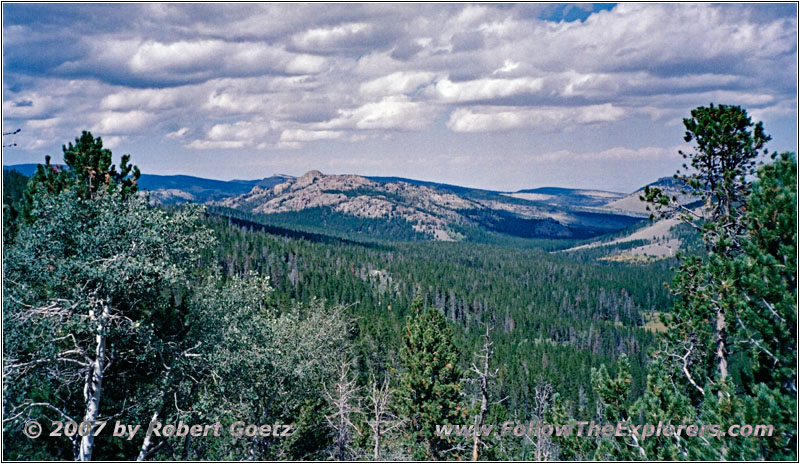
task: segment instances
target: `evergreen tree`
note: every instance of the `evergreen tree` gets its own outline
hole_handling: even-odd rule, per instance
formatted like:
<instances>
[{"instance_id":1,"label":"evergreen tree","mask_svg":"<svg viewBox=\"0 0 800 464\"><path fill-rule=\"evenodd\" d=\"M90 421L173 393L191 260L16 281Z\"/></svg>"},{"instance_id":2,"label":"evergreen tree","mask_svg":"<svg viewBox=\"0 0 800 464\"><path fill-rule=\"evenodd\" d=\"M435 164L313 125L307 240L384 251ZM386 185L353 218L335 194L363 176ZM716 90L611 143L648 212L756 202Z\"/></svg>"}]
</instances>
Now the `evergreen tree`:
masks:
<instances>
[{"instance_id":1,"label":"evergreen tree","mask_svg":"<svg viewBox=\"0 0 800 464\"><path fill-rule=\"evenodd\" d=\"M436 308L430 307L423 309L421 300L417 297L412 304L412 312L408 317L399 358L404 369L398 394L403 413L409 422L407 427L412 457L416 459L451 459L457 456L458 444L454 438L436 436L436 426L446 424L462 424L468 421L467 410L462 406L461 374L458 364L458 349L453 340L453 335L444 317Z\"/></svg>"},{"instance_id":2,"label":"evergreen tree","mask_svg":"<svg viewBox=\"0 0 800 464\"><path fill-rule=\"evenodd\" d=\"M23 198L25 192L30 178L15 170L7 170L3 169L3 238L4 244L9 244L13 237L20 208L20 202Z\"/></svg>"},{"instance_id":3,"label":"evergreen tree","mask_svg":"<svg viewBox=\"0 0 800 464\"><path fill-rule=\"evenodd\" d=\"M126 154L121 157L119 171L113 163L111 150L104 148L101 137L94 138L90 132L84 130L75 142L62 147L65 166L50 165L51 157L46 156L44 165L39 165L28 187L22 210L23 216L29 220L33 220L36 213L31 211L34 196L41 193L56 194L68 188L74 188L80 197L90 199L107 190L119 189L124 198L136 193L138 180L141 174L138 167L129 164L130 155Z\"/></svg>"},{"instance_id":4,"label":"evergreen tree","mask_svg":"<svg viewBox=\"0 0 800 464\"><path fill-rule=\"evenodd\" d=\"M677 298L672 313L663 320L668 328L664 343L654 357L645 397L637 405L644 417L665 417L664 412L685 416L699 423L720 424L725 431L730 424L772 424L781 433L771 438L716 437L702 443L695 440L674 443L662 439L661 454L668 458L711 459L796 459L796 241L796 162L792 154L784 154L776 161L761 168L753 185L750 178L758 154L768 139L760 123L753 125L743 109L736 107L713 106L692 111L693 118L685 120L688 141L698 140L698 152L691 160L696 173L684 177L695 193L703 198L703 205L694 210L678 205L655 189L647 192L647 199L655 204L657 209L673 209L701 232L708 255L683 257L673 283L673 291Z\"/></svg>"},{"instance_id":5,"label":"evergreen tree","mask_svg":"<svg viewBox=\"0 0 800 464\"><path fill-rule=\"evenodd\" d=\"M683 261L675 281L674 292L678 297L673 313L675 331L669 332L675 342L687 344L696 377L717 377L723 381L729 376L729 335L732 325L736 302L730 291L732 284L731 259L741 251L740 240L746 230L745 211L745 197L749 189L749 176L754 173L757 158L771 137L765 134L762 123L753 123L745 110L737 106L711 104L707 107L699 107L691 111L691 118L683 119L686 130L684 141L696 143L694 153L679 153L691 162L675 175L688 186L689 193L702 200L702 204L697 210L681 205L657 188L645 188L645 199L664 215L671 211L701 232L709 254L707 262L702 263L693 257ZM696 384L696 378L690 381Z\"/></svg>"},{"instance_id":6,"label":"evergreen tree","mask_svg":"<svg viewBox=\"0 0 800 464\"><path fill-rule=\"evenodd\" d=\"M742 241L743 252L734 263L733 280L738 298L734 346L747 354L749 370L743 375L742 383L747 395L744 401L746 423L773 424L778 433L773 438L762 438L755 444L758 448L757 458L762 456L771 459L796 459L797 399L797 165L794 154L784 153L773 162L759 169L758 177L747 200L747 234Z\"/></svg>"}]
</instances>

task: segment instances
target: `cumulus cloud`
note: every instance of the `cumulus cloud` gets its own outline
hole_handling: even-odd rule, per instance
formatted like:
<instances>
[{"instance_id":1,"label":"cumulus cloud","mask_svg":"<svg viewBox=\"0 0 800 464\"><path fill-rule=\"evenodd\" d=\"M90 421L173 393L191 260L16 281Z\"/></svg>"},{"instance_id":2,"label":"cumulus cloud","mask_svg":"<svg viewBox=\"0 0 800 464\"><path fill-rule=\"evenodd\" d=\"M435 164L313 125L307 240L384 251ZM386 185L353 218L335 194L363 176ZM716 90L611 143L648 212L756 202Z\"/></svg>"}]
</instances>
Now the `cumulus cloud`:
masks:
<instances>
[{"instance_id":1,"label":"cumulus cloud","mask_svg":"<svg viewBox=\"0 0 800 464\"><path fill-rule=\"evenodd\" d=\"M438 81L433 88L440 99L447 102L467 102L481 100L489 100L535 93L543 88L543 80L539 78L524 77L513 79L502 79L488 78L462 82L453 82L447 78Z\"/></svg>"},{"instance_id":2,"label":"cumulus cloud","mask_svg":"<svg viewBox=\"0 0 800 464\"><path fill-rule=\"evenodd\" d=\"M170 132L165 135L166 138L180 139L184 137L189 131L190 130L186 127L182 127L177 130Z\"/></svg>"},{"instance_id":3,"label":"cumulus cloud","mask_svg":"<svg viewBox=\"0 0 800 464\"><path fill-rule=\"evenodd\" d=\"M339 116L329 121L317 125L322 128L341 129L373 129L396 130L420 130L428 126L438 113L437 108L418 102L413 101L405 96L388 96L379 101L367 103L355 109L339 110Z\"/></svg>"},{"instance_id":4,"label":"cumulus cloud","mask_svg":"<svg viewBox=\"0 0 800 464\"><path fill-rule=\"evenodd\" d=\"M524 128L532 129L542 132L560 131L574 129L576 126L617 121L625 115L625 111L611 104L605 104L574 108L550 107L543 107L527 109L521 109L514 107L475 107L459 108L452 112L446 126L456 132L478 132L501 131Z\"/></svg>"},{"instance_id":5,"label":"cumulus cloud","mask_svg":"<svg viewBox=\"0 0 800 464\"><path fill-rule=\"evenodd\" d=\"M364 83L360 85L360 92L366 96L371 97L379 97L404 94L420 89L424 85L430 83L435 77L435 73L420 71L399 71Z\"/></svg>"},{"instance_id":6,"label":"cumulus cloud","mask_svg":"<svg viewBox=\"0 0 800 464\"><path fill-rule=\"evenodd\" d=\"M4 40L3 125L24 128L17 141L23 147L59 146L87 127L120 143L178 140L190 151L173 155L191 157L195 150L272 150L331 140L354 146L347 156L374 148L370 141L383 138L405 148L404 140L416 140L420 149L435 150L443 133L465 151L476 150L471 133L481 134L481 144L502 144L510 131L558 134L597 127L622 138L621 122L647 121L654 135L675 128L692 107L710 102L740 104L759 117L797 119L797 5L720 4L623 4L602 8L555 5L429 4L416 5L252 4L137 4L105 5L12 4L4 6ZM86 29L73 27L99 16L105 19ZM571 135L560 143L578 144Z\"/></svg>"},{"instance_id":7,"label":"cumulus cloud","mask_svg":"<svg viewBox=\"0 0 800 464\"><path fill-rule=\"evenodd\" d=\"M343 132L339 131L320 130L315 131L300 129L288 129L281 132L280 142L303 142L330 139L337 139L342 137Z\"/></svg>"},{"instance_id":8,"label":"cumulus cloud","mask_svg":"<svg viewBox=\"0 0 800 464\"><path fill-rule=\"evenodd\" d=\"M94 132L105 134L125 134L145 129L155 120L155 115L143 111L136 110L125 112L107 112L102 114L100 120L91 130Z\"/></svg>"},{"instance_id":9,"label":"cumulus cloud","mask_svg":"<svg viewBox=\"0 0 800 464\"><path fill-rule=\"evenodd\" d=\"M287 129L282 131L278 142L276 146L279 148L300 148L304 143L322 140L335 140L340 139L346 134L342 131L321 130Z\"/></svg>"},{"instance_id":10,"label":"cumulus cloud","mask_svg":"<svg viewBox=\"0 0 800 464\"><path fill-rule=\"evenodd\" d=\"M396 24L388 21L378 21L343 22L338 24L312 28L292 35L288 43L290 49L319 54L362 52L368 50L389 48L397 37L399 31Z\"/></svg>"},{"instance_id":11,"label":"cumulus cloud","mask_svg":"<svg viewBox=\"0 0 800 464\"><path fill-rule=\"evenodd\" d=\"M513 61L507 58L504 62L502 67L495 70L491 74L499 74L508 73L513 71L520 67L520 63Z\"/></svg>"},{"instance_id":12,"label":"cumulus cloud","mask_svg":"<svg viewBox=\"0 0 800 464\"><path fill-rule=\"evenodd\" d=\"M215 124L205 131L205 138L193 140L185 145L187 148L203 150L218 149L239 149L249 147L265 146L270 135L275 129L275 125L271 120L257 119L252 120L243 120L231 123L223 123Z\"/></svg>"}]
</instances>

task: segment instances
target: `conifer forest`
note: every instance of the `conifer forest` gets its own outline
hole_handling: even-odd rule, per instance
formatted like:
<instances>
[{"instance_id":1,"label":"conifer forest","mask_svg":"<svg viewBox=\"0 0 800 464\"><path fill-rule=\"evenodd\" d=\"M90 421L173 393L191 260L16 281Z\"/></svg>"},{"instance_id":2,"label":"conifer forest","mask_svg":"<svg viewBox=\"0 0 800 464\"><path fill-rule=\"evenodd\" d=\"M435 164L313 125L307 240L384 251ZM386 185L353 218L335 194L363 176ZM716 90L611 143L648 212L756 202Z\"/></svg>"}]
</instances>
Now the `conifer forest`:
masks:
<instances>
[{"instance_id":1,"label":"conifer forest","mask_svg":"<svg viewBox=\"0 0 800 464\"><path fill-rule=\"evenodd\" d=\"M455 2L210 2L2 2L2 22L2 330L2 429L0 459L4 462L98 461L103 462L542 461L798 462L798 72L798 2L459 3Z\"/></svg>"},{"instance_id":2,"label":"conifer forest","mask_svg":"<svg viewBox=\"0 0 800 464\"><path fill-rule=\"evenodd\" d=\"M4 171L3 203L4 460L326 460L548 460L796 460L796 315L796 155L766 152L769 135L738 106L697 107L685 121L687 169L675 175L699 206L687 207L657 187L643 189L653 219L678 217L683 251L672 257L640 261L599 259L603 254L626 245L570 250L587 239L521 238L491 231L454 243L399 234L399 224L339 217L313 224L312 218L276 217L217 206L152 204L136 184L141 174L128 154L119 160L88 131L63 148L65 166L42 163L30 178L15 171ZM512 423L658 423L771 424L776 432L770 437L669 437L487 436L442 436L436 426ZM106 433L27 439L22 428L33 417L43 421L178 424L288 424L292 435L149 436L126 439Z\"/></svg>"}]
</instances>

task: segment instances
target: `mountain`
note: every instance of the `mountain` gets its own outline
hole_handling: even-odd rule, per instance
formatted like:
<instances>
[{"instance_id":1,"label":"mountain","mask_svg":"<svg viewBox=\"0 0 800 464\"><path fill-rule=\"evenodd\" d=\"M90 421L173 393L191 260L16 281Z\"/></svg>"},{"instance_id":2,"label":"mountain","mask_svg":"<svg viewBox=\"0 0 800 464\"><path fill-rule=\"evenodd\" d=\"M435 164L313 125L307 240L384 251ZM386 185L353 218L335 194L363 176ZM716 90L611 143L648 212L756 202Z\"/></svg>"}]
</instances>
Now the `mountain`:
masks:
<instances>
[{"instance_id":1,"label":"mountain","mask_svg":"<svg viewBox=\"0 0 800 464\"><path fill-rule=\"evenodd\" d=\"M639 198L644 195L645 186L631 194L607 203L602 207L605 209L622 213L649 216L650 211L647 211L647 204ZM681 204L685 205L689 205L695 201L695 197L682 193L683 182L672 177L663 177L647 185L650 187L658 187L666 194L676 197Z\"/></svg>"},{"instance_id":2,"label":"mountain","mask_svg":"<svg viewBox=\"0 0 800 464\"><path fill-rule=\"evenodd\" d=\"M277 175L263 179L222 181L183 175L164 175L142 174L138 183L140 189L150 192L150 197L152 201L165 204L189 201L200 203L215 201L249 192L255 187L270 187L284 182L292 177L281 175Z\"/></svg>"},{"instance_id":3,"label":"mountain","mask_svg":"<svg viewBox=\"0 0 800 464\"><path fill-rule=\"evenodd\" d=\"M18 172L24 175L29 177L33 175L37 170L38 164L32 163L26 164L20 164L8 166L4 165L3 168L5 170L13 170Z\"/></svg>"},{"instance_id":4,"label":"mountain","mask_svg":"<svg viewBox=\"0 0 800 464\"><path fill-rule=\"evenodd\" d=\"M550 187L544 187L535 189L522 190L512 193L507 193L506 195L516 198L548 203L554 205L567 206L601 207L608 203L625 197L625 194L621 193L596 190L573 189Z\"/></svg>"},{"instance_id":5,"label":"mountain","mask_svg":"<svg viewBox=\"0 0 800 464\"><path fill-rule=\"evenodd\" d=\"M518 198L512 194L397 178L376 177L372 178L355 175L325 175L318 171L310 171L302 176L271 187L256 186L248 193L214 202L214 205L275 217L288 222L295 220L307 224L316 216L320 217L319 224L335 223L341 226L347 218L352 218L353 227L363 224L357 220L384 220L405 225L415 232L436 240L462 240L477 231L497 232L513 236L529 238L587 238L622 229L641 220L637 217L581 208L589 200L577 201L574 207L566 201L560 203L537 199ZM609 194L614 199L622 194Z\"/></svg>"},{"instance_id":6,"label":"mountain","mask_svg":"<svg viewBox=\"0 0 800 464\"><path fill-rule=\"evenodd\" d=\"M203 203L243 194L249 192L255 187L270 187L282 183L292 176L278 175L258 180L240 180L224 181L185 175L166 175L142 174L138 182L139 189L149 192L152 203L171 204L180 203L188 201ZM4 166L4 169L17 171L27 176L31 176L36 172L38 164L31 163L8 166Z\"/></svg>"},{"instance_id":7,"label":"mountain","mask_svg":"<svg viewBox=\"0 0 800 464\"><path fill-rule=\"evenodd\" d=\"M678 218L664 218L648 223L612 240L601 240L564 250L568 252L573 251L604 248L608 252L600 259L617 260L629 260L638 261L667 258L673 256L681 248L687 246L686 239L692 235L682 233L680 228L681 222ZM631 194L605 204L601 208L612 212L649 217L651 212L647 210L648 204L641 199L644 194L645 187ZM670 196L675 198L680 204L689 208L694 208L701 206L696 197L682 192L681 190L685 184L681 181L672 177L663 177L652 183L648 184L649 187L657 187Z\"/></svg>"},{"instance_id":8,"label":"mountain","mask_svg":"<svg viewBox=\"0 0 800 464\"><path fill-rule=\"evenodd\" d=\"M502 192L396 177L367 177L355 175L324 175L318 171L311 171L299 178L283 175L275 175L264 179L222 181L191 176L142 174L139 180L140 190L148 193L152 203L173 204L191 201L263 215L273 226L301 228L321 232L337 231L342 235L357 234L402 240L427 239L451 241L485 237L486 233L526 238L591 238L624 229L642 220L641 214L635 211L608 208L608 204L624 199L626 194L596 190L565 189L549 187L511 192ZM6 167L30 176L36 171L36 163Z\"/></svg>"}]
</instances>

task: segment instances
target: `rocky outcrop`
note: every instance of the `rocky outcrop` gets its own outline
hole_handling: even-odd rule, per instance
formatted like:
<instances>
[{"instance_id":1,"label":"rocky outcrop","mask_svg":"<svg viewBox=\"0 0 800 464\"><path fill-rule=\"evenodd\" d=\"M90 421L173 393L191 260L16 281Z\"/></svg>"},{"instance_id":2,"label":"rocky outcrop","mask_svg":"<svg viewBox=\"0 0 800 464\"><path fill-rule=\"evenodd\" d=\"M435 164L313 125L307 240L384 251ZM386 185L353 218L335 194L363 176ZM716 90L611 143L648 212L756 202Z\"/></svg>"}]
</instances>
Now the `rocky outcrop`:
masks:
<instances>
[{"instance_id":1,"label":"rocky outcrop","mask_svg":"<svg viewBox=\"0 0 800 464\"><path fill-rule=\"evenodd\" d=\"M266 214L296 211L320 207L329 207L335 211L358 217L369 218L399 218L409 222L414 229L439 240L452 240L449 224L464 222L462 217L457 211L461 209L483 208L480 204L451 193L441 192L430 187L413 185L403 182L380 183L355 175L325 175L315 170L270 188L255 187L250 193L216 202L218 205Z\"/></svg>"},{"instance_id":2,"label":"rocky outcrop","mask_svg":"<svg viewBox=\"0 0 800 464\"><path fill-rule=\"evenodd\" d=\"M363 218L401 219L409 223L411 227L435 240L454 240L464 238L457 231L461 225L469 225L504 233L516 234L526 237L571 237L574 229L601 230L615 230L614 224L608 224L609 218L606 212L595 217L582 211L578 213L569 208L504 196L493 192L461 195L447 189L401 181L378 181L355 175L327 175L315 170L268 188L256 186L249 193L218 201L213 204L257 213L268 214L294 212L316 208L328 208L346 215Z\"/></svg>"}]
</instances>

